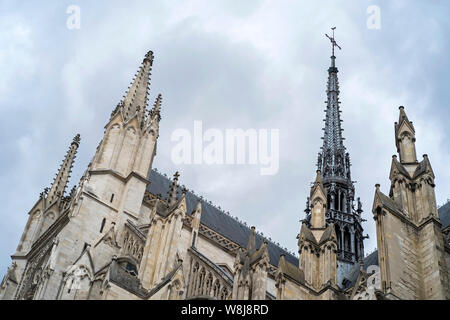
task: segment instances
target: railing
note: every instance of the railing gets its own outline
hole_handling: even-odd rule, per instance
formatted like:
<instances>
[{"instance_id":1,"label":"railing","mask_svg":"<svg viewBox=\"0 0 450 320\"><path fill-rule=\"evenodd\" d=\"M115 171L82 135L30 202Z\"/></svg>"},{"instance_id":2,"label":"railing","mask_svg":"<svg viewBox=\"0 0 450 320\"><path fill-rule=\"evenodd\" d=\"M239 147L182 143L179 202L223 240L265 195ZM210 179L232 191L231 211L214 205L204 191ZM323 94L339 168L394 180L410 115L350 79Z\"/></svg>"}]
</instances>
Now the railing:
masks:
<instances>
[{"instance_id":1,"label":"railing","mask_svg":"<svg viewBox=\"0 0 450 320\"><path fill-rule=\"evenodd\" d=\"M340 211L333 209L328 209L326 214L327 218L330 218L334 220L338 220L346 222L353 223L355 218L355 216L351 214Z\"/></svg>"}]
</instances>

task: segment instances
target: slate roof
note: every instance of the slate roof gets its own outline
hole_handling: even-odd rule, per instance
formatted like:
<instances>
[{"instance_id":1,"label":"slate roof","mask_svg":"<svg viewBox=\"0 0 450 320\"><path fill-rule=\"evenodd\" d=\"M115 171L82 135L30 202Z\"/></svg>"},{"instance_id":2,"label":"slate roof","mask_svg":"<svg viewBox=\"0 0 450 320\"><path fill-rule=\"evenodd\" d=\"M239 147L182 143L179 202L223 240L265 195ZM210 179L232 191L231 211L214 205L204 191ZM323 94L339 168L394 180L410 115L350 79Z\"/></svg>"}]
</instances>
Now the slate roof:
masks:
<instances>
[{"instance_id":1,"label":"slate roof","mask_svg":"<svg viewBox=\"0 0 450 320\"><path fill-rule=\"evenodd\" d=\"M393 200L384 194L379 190L377 188L376 194L379 198L382 203L388 208L392 211L395 212L401 213L403 211L401 206L400 206Z\"/></svg>"},{"instance_id":2,"label":"slate roof","mask_svg":"<svg viewBox=\"0 0 450 320\"><path fill-rule=\"evenodd\" d=\"M281 271L286 275L300 283L304 284L305 282L305 278L303 270L299 269L297 265L293 265L290 263L286 261L285 261L280 264Z\"/></svg>"},{"instance_id":3,"label":"slate roof","mask_svg":"<svg viewBox=\"0 0 450 320\"><path fill-rule=\"evenodd\" d=\"M359 263L358 263L354 265L354 266L345 277L346 281L347 280L344 286L344 289L346 289L354 286L357 280L360 271L360 267ZM367 268L372 265L379 265L378 260L378 250L376 250L364 258L363 263L364 261L364 271L367 271ZM343 284L338 284L341 285Z\"/></svg>"},{"instance_id":4,"label":"slate roof","mask_svg":"<svg viewBox=\"0 0 450 320\"><path fill-rule=\"evenodd\" d=\"M409 173L401 163L395 158L393 159L395 160L393 160L396 167L399 171L401 173L405 176L409 178L410 178L410 174ZM420 166L419 164L418 169Z\"/></svg>"},{"instance_id":5,"label":"slate roof","mask_svg":"<svg viewBox=\"0 0 450 320\"><path fill-rule=\"evenodd\" d=\"M438 209L438 212L440 220L442 224L442 229L443 229L447 228L450 224L450 201Z\"/></svg>"},{"instance_id":6,"label":"slate roof","mask_svg":"<svg viewBox=\"0 0 450 320\"><path fill-rule=\"evenodd\" d=\"M246 248L248 243L251 229L206 201L202 200L202 210L201 223L227 238ZM171 184L171 180L165 176L152 169L149 178L150 183L146 190L155 195L160 194L165 198ZM286 261L298 266L298 258L283 249L269 240L267 244L270 261L271 265L278 266L280 255L284 253ZM191 215L200 199L198 196L189 191L186 194L187 213ZM263 243L263 237L256 233L256 247L259 248ZM178 195L182 194L182 189L180 185L178 191Z\"/></svg>"},{"instance_id":7,"label":"slate roof","mask_svg":"<svg viewBox=\"0 0 450 320\"><path fill-rule=\"evenodd\" d=\"M427 163L426 159L425 159L421 161L417 167L413 175L413 177L414 179L418 177L420 175L426 172L427 167Z\"/></svg>"},{"instance_id":8,"label":"slate roof","mask_svg":"<svg viewBox=\"0 0 450 320\"><path fill-rule=\"evenodd\" d=\"M111 264L110 269L110 281L129 291L142 298L148 297L149 291L143 288L138 277L127 272L125 269L118 265L117 261L114 260Z\"/></svg>"}]
</instances>

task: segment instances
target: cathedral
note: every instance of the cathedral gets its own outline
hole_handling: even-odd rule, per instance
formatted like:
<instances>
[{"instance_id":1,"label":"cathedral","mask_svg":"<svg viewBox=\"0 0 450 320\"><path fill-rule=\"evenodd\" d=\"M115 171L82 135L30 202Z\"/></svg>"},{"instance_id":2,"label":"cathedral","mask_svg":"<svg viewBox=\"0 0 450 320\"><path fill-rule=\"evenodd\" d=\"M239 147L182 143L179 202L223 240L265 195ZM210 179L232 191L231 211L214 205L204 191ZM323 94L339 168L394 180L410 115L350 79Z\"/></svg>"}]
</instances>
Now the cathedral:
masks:
<instances>
[{"instance_id":1,"label":"cathedral","mask_svg":"<svg viewBox=\"0 0 450 320\"><path fill-rule=\"evenodd\" d=\"M29 217L9 268L0 285L0 300L153 300L205 299L228 300L343 300L450 299L449 279L450 267L450 202L438 209L435 197L434 173L428 155L418 161L415 147L416 131L403 106L399 111L399 120L394 125L394 139L398 154L392 157L389 192L383 193L380 184L375 185L372 213L376 224L377 250L368 255L364 255L363 210L352 180L350 156L343 143L339 94L338 70L334 53L335 41L332 37L333 52L328 73L326 110L323 144L318 155L317 171L310 174L314 178L297 238L298 255L290 253L258 232L179 184L180 175L177 171L171 179L153 168L153 160L157 153L162 97L159 93L151 109L147 104L150 76L154 57L151 51L146 54L125 96L113 110L105 127L104 136L78 184L68 193L66 189L81 137L75 135L51 186L44 189L28 213Z\"/></svg>"}]
</instances>

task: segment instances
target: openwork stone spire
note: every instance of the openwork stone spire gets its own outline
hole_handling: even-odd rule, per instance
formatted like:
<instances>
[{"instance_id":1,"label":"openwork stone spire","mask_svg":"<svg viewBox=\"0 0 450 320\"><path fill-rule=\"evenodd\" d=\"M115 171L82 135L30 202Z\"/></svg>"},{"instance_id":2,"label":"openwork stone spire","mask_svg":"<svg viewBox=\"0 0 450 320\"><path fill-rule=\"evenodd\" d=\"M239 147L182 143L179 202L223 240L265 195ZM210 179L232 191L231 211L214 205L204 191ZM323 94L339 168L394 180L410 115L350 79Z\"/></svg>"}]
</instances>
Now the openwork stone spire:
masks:
<instances>
[{"instance_id":1,"label":"openwork stone spire","mask_svg":"<svg viewBox=\"0 0 450 320\"><path fill-rule=\"evenodd\" d=\"M144 58L140 67L122 101L117 106L111 115L111 117L115 116L119 112L121 112L123 120L125 123L137 116L139 123L143 125L145 118L147 103L147 97L149 92L150 78L154 55L152 51L149 51Z\"/></svg>"},{"instance_id":2,"label":"openwork stone spire","mask_svg":"<svg viewBox=\"0 0 450 320\"><path fill-rule=\"evenodd\" d=\"M80 142L80 136L78 133L74 138L64 159L54 181L51 187L47 198L51 202L58 198L63 196L69 180L72 168Z\"/></svg>"},{"instance_id":3,"label":"openwork stone spire","mask_svg":"<svg viewBox=\"0 0 450 320\"><path fill-rule=\"evenodd\" d=\"M323 145L319 154L318 161L318 170L321 170L324 179L336 177L347 180L347 182L351 184L350 164L350 158L343 143L342 129L340 115L339 86L338 75L337 77L338 70L335 64L336 56L331 56L331 65L328 71L327 95L325 123L323 141Z\"/></svg>"},{"instance_id":4,"label":"openwork stone spire","mask_svg":"<svg viewBox=\"0 0 450 320\"><path fill-rule=\"evenodd\" d=\"M316 185L320 180L326 190L326 226L334 223L336 229L338 244L338 257L341 267L341 272L337 272L340 279L339 273L345 273L344 269L358 262L363 255L363 233L361 215L362 211L360 202L358 200L358 210L354 208L355 191L350 169L350 157L343 143L341 114L339 96L338 68L336 66L336 58L334 54L335 47L341 49L334 38L334 27L332 36L325 35L331 40L332 48L331 64L328 69L327 98L325 111L323 145L318 155L317 170L319 176L316 177ZM312 226L311 210L313 205L312 199L308 199L307 204L305 221L308 227ZM347 267L341 265L347 263Z\"/></svg>"}]
</instances>

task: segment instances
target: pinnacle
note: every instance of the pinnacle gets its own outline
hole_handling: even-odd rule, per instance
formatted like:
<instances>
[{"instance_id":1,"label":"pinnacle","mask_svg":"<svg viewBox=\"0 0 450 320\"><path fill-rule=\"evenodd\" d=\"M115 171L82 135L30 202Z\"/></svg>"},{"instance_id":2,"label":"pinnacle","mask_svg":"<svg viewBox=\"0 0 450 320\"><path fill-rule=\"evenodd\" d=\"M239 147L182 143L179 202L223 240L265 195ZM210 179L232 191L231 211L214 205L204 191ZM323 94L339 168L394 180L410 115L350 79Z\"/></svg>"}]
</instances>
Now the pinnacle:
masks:
<instances>
[{"instance_id":1,"label":"pinnacle","mask_svg":"<svg viewBox=\"0 0 450 320\"><path fill-rule=\"evenodd\" d=\"M81 140L80 134L77 134L73 139L72 144L76 144L78 145L80 144L80 140Z\"/></svg>"},{"instance_id":2,"label":"pinnacle","mask_svg":"<svg viewBox=\"0 0 450 320\"><path fill-rule=\"evenodd\" d=\"M149 51L145 56L141 65L130 83L121 103L119 103L117 110L113 110L112 117L120 110L122 113L123 118L125 122L132 118L137 114L139 119L143 120L145 116L150 81L151 69L153 61L153 52Z\"/></svg>"}]
</instances>

